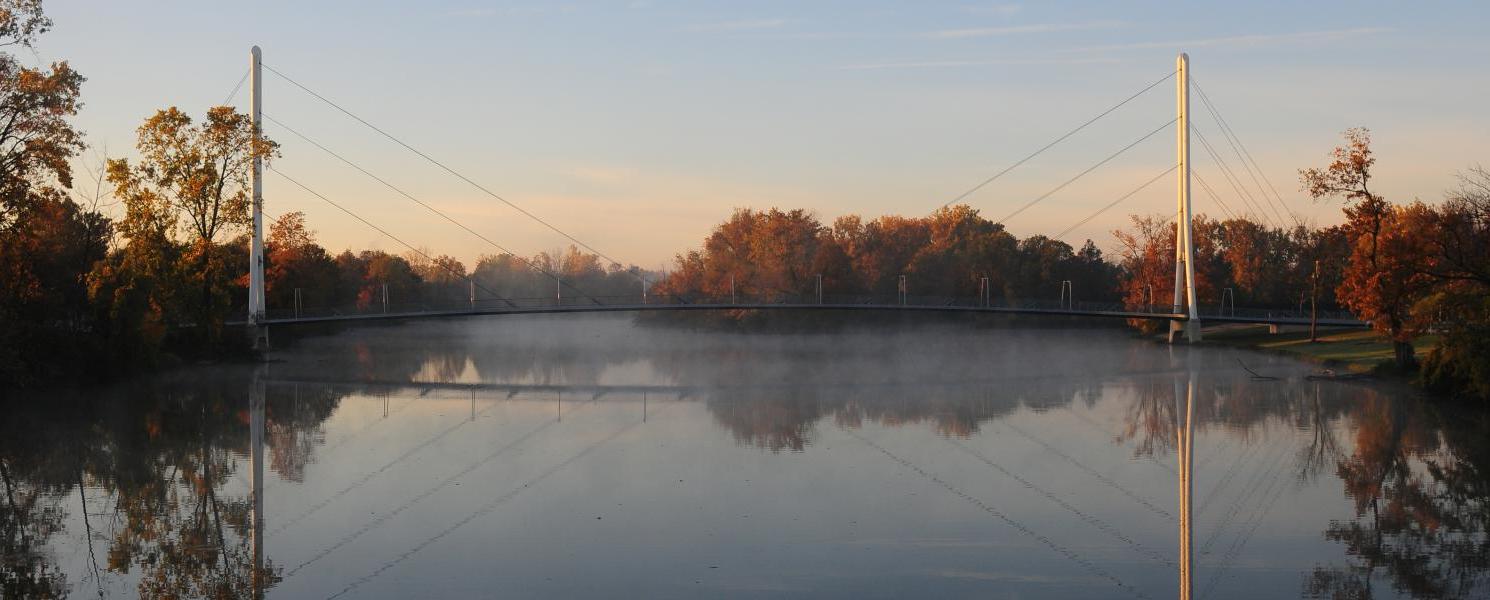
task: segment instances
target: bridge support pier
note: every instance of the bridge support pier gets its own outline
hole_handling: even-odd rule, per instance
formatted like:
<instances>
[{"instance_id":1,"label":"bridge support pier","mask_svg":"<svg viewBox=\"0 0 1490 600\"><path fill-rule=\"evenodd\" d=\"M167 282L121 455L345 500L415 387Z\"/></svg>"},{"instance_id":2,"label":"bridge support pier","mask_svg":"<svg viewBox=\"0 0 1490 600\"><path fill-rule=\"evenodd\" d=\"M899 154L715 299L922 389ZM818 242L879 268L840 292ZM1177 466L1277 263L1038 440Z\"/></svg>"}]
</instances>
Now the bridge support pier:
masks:
<instances>
[{"instance_id":1,"label":"bridge support pier","mask_svg":"<svg viewBox=\"0 0 1490 600\"><path fill-rule=\"evenodd\" d=\"M1184 340L1190 343L1200 342L1202 339L1200 322L1196 320L1183 321L1175 320L1169 322L1168 338L1168 342L1172 344L1176 342L1182 335Z\"/></svg>"},{"instance_id":2,"label":"bridge support pier","mask_svg":"<svg viewBox=\"0 0 1490 600\"><path fill-rule=\"evenodd\" d=\"M261 324L249 324L248 329L252 348L257 351L266 351L270 349L269 334L269 328Z\"/></svg>"}]
</instances>

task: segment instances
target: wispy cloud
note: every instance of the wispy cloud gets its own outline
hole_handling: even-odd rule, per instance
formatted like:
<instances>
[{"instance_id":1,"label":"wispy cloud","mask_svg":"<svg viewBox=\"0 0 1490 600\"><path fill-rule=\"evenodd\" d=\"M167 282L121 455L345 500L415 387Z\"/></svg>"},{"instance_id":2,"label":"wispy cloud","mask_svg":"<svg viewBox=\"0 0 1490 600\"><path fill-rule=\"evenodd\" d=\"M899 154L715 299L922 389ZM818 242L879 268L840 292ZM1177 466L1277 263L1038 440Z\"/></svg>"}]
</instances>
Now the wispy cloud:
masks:
<instances>
[{"instance_id":1,"label":"wispy cloud","mask_svg":"<svg viewBox=\"0 0 1490 600\"><path fill-rule=\"evenodd\" d=\"M781 18L764 18L762 19L747 19L695 24L684 27L684 31L695 32L723 32L746 31L773 29L779 28L787 24L788 20Z\"/></svg>"},{"instance_id":2,"label":"wispy cloud","mask_svg":"<svg viewBox=\"0 0 1490 600\"><path fill-rule=\"evenodd\" d=\"M1126 24L1120 21L1098 21L1083 23L1053 23L974 28L950 29L925 32L919 36L937 39L954 39L976 37L986 37L1025 34L1048 33L1070 31L1078 31L1119 28Z\"/></svg>"},{"instance_id":3,"label":"wispy cloud","mask_svg":"<svg viewBox=\"0 0 1490 600\"><path fill-rule=\"evenodd\" d=\"M1362 27L1349 29L1267 34L1254 34L1171 41L1139 42L1079 48L1074 48L1070 51L1105 51L1135 49L1212 47L1217 46L1248 46L1304 42L1331 41L1365 35L1390 32L1392 28L1376 27Z\"/></svg>"},{"instance_id":4,"label":"wispy cloud","mask_svg":"<svg viewBox=\"0 0 1490 600\"><path fill-rule=\"evenodd\" d=\"M1109 64L1122 61L1108 57L1094 57L1092 58L1072 58L988 59L959 60L882 62L844 65L838 68L845 70L912 69L929 68L955 68L989 66L1026 65L1059 64Z\"/></svg>"}]
</instances>

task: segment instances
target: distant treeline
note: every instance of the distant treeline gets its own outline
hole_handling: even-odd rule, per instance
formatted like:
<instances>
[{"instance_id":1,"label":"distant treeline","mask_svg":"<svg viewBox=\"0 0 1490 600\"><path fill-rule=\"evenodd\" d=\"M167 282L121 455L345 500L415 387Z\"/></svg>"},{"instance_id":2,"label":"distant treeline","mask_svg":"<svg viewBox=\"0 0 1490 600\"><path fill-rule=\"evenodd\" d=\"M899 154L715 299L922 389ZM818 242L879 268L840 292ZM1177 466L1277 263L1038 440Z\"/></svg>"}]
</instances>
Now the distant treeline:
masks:
<instances>
[{"instance_id":1,"label":"distant treeline","mask_svg":"<svg viewBox=\"0 0 1490 600\"><path fill-rule=\"evenodd\" d=\"M484 305L534 301L553 302L557 298L577 299L640 296L645 274L636 266L605 265L597 255L585 253L572 246L563 251L544 252L527 259L506 253L482 255L470 271L459 259L418 249L395 254L374 250L346 251L334 256L318 244L305 226L302 213L287 213L270 225L266 246L266 303L271 311L282 315L293 308L298 290L302 308L360 312L381 307L386 289L389 305L400 308L457 306L474 299Z\"/></svg>"}]
</instances>

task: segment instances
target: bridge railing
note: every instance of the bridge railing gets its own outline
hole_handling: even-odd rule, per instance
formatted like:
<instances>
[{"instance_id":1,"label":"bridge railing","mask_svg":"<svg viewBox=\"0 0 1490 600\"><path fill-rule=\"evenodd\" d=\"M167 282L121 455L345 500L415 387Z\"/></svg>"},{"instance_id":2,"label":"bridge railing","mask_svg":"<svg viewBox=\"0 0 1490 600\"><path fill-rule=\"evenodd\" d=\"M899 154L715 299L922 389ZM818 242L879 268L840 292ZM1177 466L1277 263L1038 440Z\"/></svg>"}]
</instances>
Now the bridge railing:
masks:
<instances>
[{"instance_id":1,"label":"bridge railing","mask_svg":"<svg viewBox=\"0 0 1490 600\"><path fill-rule=\"evenodd\" d=\"M564 307L589 307L600 306L629 307L647 305L739 306L778 305L831 305L846 306L984 308L1062 313L1089 313L1167 315L1171 310L1170 305L1130 306L1121 302L1075 301L1069 298L981 298L976 296L873 294L802 294L776 293L767 295L742 293L718 295L690 294L681 295L633 294L587 296L495 297L480 293L474 298L449 294L447 288L442 294L419 290L375 294L359 303L333 306L314 306L299 302L289 306L269 306L266 312L267 319L324 318L387 315L443 314L471 312L499 312L505 310L540 310ZM1308 319L1308 312L1294 309L1231 307L1202 307L1200 317L1227 317L1264 319ZM1351 314L1341 311L1319 311L1319 319L1352 319Z\"/></svg>"},{"instance_id":2,"label":"bridge railing","mask_svg":"<svg viewBox=\"0 0 1490 600\"><path fill-rule=\"evenodd\" d=\"M494 297L458 298L451 295L407 293L401 295L390 290L386 296L378 293L355 304L313 306L301 302L286 306L271 305L266 311L266 317L272 320L302 318L326 318L344 316L400 315L434 313L493 312L505 310L537 310L566 307L674 305L721 306L797 305L878 306L893 308L899 306L975 308L981 307L1059 312L1166 312L1167 307L1125 307L1120 303L1041 299L985 299L969 296L874 294L759 294L709 295L700 294L672 295L641 294L555 297Z\"/></svg>"}]
</instances>

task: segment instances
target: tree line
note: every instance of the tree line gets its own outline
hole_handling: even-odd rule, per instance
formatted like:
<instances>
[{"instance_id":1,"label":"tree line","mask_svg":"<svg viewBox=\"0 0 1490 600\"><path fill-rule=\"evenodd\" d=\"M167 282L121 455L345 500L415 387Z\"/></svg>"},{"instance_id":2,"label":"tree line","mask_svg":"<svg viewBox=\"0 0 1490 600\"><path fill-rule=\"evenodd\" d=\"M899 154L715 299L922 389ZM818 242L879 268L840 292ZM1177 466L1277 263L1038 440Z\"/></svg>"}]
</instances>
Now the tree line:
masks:
<instances>
[{"instance_id":1,"label":"tree line","mask_svg":"<svg viewBox=\"0 0 1490 600\"><path fill-rule=\"evenodd\" d=\"M137 130L135 159L108 159L95 170L91 198L74 179L73 164L87 147L71 119L80 108L83 77L64 61L33 68L0 54L0 198L0 386L115 375L182 360L215 359L247 352L244 336L225 330L224 321L245 314L250 212L249 168L255 157L273 161L280 154L277 143L255 133L252 121L229 106L212 107L199 120L172 106L146 118ZM824 297L889 299L901 294L923 300L984 298L1001 304L1048 303L1064 298L1148 310L1165 307L1173 289L1175 225L1169 216L1133 216L1130 226L1116 231L1117 255L1109 259L1091 239L1078 247L1043 236L1019 238L967 205L954 205L922 217L845 215L825 224L808 210L740 209L711 231L700 248L680 254L665 276L611 263L574 247L523 257L508 253L481 256L472 268L447 255L416 248L400 254L371 250L332 253L317 243L300 212L283 215L268 226L265 293L271 311L306 309L352 311L442 306L468 302L519 304L530 299L639 298L643 292L670 302L739 298L767 302ZM1301 171L1302 188L1317 201L1343 200L1345 223L1330 227L1268 225L1244 215L1194 219L1198 302L1214 311L1224 304L1285 310L1349 310L1395 342L1400 366L1413 366L1412 339L1432 331L1439 340L1422 371L1432 387L1490 395L1490 180L1485 169L1471 169L1442 203L1391 203L1370 190L1373 158L1366 130L1350 130L1327 166ZM51 27L38 1L0 0L0 46L28 47ZM122 205L122 217L105 216L102 194Z\"/></svg>"},{"instance_id":2,"label":"tree line","mask_svg":"<svg viewBox=\"0 0 1490 600\"><path fill-rule=\"evenodd\" d=\"M1242 214L1218 220L1202 214L1193 218L1197 296L1203 313L1214 314L1236 306L1311 314L1344 309L1392 341L1397 368L1417 369L1413 340L1427 333L1439 335L1422 368L1423 381L1436 390L1490 398L1490 262L1490 171L1478 167L1460 174L1460 185L1435 206L1423 202L1393 203L1369 190L1374 158L1366 129L1345 131L1345 143L1333 151L1328 166L1300 170L1301 188L1316 201L1342 201L1345 223L1327 227L1270 225ZM677 255L674 270L658 286L663 293L684 297L727 298L744 294L757 301L814 298L820 279L825 295L873 296L882 302L899 292L936 298L980 298L1007 305L1062 298L1063 290L1089 301L1121 303L1127 310L1166 310L1173 299L1176 226L1172 215L1132 215L1129 226L1112 232L1118 243L1117 259L1109 261L1090 239L1080 249L1040 235L1019 239L969 206L956 204L923 217L884 216L868 221L851 214L824 225L809 210L739 209L705 238L701 248ZM1132 325L1148 333L1157 326L1150 320L1133 320Z\"/></svg>"}]
</instances>

